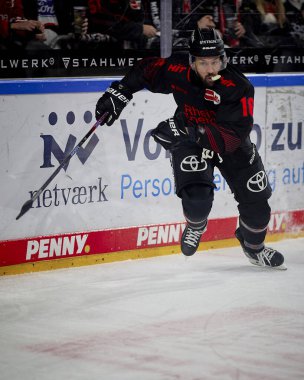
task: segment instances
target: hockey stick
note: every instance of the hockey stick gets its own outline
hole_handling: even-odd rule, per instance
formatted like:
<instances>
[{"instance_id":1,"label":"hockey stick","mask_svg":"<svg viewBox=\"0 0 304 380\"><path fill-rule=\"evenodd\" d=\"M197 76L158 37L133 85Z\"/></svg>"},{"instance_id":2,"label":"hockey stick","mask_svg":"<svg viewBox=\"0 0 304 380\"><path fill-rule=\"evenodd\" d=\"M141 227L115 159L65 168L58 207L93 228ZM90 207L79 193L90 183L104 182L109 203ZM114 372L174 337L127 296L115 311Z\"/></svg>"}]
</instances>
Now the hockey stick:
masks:
<instances>
[{"instance_id":1,"label":"hockey stick","mask_svg":"<svg viewBox=\"0 0 304 380\"><path fill-rule=\"evenodd\" d=\"M19 214L16 218L16 220L17 220L21 217L32 207L33 203L40 195L46 188L59 172L71 158L78 150L91 135L96 129L100 124L102 124L108 115L108 111L101 116L101 117L92 127L82 139L72 150L63 160L61 163L54 172L41 187L40 189L36 191L30 200L26 201L23 205Z\"/></svg>"}]
</instances>

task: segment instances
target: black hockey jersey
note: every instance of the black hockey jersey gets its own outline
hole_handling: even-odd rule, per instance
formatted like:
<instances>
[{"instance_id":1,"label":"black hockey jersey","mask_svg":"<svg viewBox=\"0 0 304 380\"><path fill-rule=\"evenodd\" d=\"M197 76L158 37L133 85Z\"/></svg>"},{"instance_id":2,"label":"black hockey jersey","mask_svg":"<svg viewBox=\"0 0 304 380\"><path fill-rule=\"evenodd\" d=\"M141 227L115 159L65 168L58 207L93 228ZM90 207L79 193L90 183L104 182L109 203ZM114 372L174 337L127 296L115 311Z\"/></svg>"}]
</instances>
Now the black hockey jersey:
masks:
<instances>
[{"instance_id":1,"label":"black hockey jersey","mask_svg":"<svg viewBox=\"0 0 304 380\"><path fill-rule=\"evenodd\" d=\"M248 136L252 128L253 122L254 88L247 78L236 68L228 64L226 69L220 72L221 78L215 82L213 87L207 88L192 69L187 61L187 56L177 55L166 59L160 58L146 58L138 62L121 81L133 93L145 88L156 93L173 94L177 107L176 114L182 114L187 126L202 127L205 131L200 140L204 147L223 154L235 151Z\"/></svg>"}]
</instances>

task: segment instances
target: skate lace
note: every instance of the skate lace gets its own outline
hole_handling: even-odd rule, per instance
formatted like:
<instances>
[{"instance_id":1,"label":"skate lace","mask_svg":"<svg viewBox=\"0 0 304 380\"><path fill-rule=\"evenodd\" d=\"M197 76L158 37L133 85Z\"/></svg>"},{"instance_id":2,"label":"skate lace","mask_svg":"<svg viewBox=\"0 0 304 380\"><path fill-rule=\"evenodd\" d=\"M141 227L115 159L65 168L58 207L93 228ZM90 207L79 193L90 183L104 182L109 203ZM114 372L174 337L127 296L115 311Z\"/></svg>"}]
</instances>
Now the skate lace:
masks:
<instances>
[{"instance_id":1,"label":"skate lace","mask_svg":"<svg viewBox=\"0 0 304 380\"><path fill-rule=\"evenodd\" d=\"M192 230L191 228L187 228L189 229L187 230L184 242L191 246L196 247L200 239L203 232L204 231L196 230Z\"/></svg>"},{"instance_id":2,"label":"skate lace","mask_svg":"<svg viewBox=\"0 0 304 380\"><path fill-rule=\"evenodd\" d=\"M258 256L260 260L260 262L264 265L262 266L271 265L271 260L274 255L277 252L274 249L265 247L262 252L259 253Z\"/></svg>"}]
</instances>

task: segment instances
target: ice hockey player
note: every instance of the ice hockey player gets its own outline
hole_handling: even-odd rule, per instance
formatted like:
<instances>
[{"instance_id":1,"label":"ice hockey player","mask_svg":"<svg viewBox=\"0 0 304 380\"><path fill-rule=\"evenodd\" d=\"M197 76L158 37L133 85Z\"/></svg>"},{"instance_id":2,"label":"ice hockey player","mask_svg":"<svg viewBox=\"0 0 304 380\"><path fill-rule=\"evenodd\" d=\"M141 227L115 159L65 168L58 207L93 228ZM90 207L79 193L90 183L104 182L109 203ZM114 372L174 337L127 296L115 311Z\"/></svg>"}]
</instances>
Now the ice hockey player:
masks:
<instances>
[{"instance_id":1,"label":"ice hockey player","mask_svg":"<svg viewBox=\"0 0 304 380\"><path fill-rule=\"evenodd\" d=\"M228 64L223 41L214 29L195 29L192 34L189 44L189 56L173 55L166 59L154 57L142 59L119 81L113 82L96 104L96 118L98 119L107 111L106 125L112 125L132 98L132 94L145 88L154 93L173 94L177 107L173 117L160 123L152 132L154 140L170 151L177 196L181 198L184 215L187 223L181 238L181 249L184 255L191 256L196 252L202 235L206 229L208 217L212 207L214 195L213 171L216 165L227 182L238 204L239 216L239 226L236 230L235 234L240 243L245 254L251 263L263 267L286 269L283 255L274 249L265 247L264 242L270 217L270 207L268 201L271 195L271 191L261 158L249 136L253 123L254 89L248 79L232 65Z\"/></svg>"}]
</instances>

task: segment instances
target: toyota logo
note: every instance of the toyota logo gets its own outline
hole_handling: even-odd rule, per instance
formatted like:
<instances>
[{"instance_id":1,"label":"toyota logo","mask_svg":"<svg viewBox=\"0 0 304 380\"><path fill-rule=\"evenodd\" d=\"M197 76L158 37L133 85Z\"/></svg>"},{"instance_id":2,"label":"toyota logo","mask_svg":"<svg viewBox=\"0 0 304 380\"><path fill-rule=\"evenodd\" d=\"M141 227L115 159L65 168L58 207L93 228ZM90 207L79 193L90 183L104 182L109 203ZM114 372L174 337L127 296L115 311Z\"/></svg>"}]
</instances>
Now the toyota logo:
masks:
<instances>
[{"instance_id":1,"label":"toyota logo","mask_svg":"<svg viewBox=\"0 0 304 380\"><path fill-rule=\"evenodd\" d=\"M198 158L198 156L194 155L189 156L185 157L181 163L180 167L182 171L187 172L194 172L203 171L207 169L207 163L202 157L201 162Z\"/></svg>"},{"instance_id":2,"label":"toyota logo","mask_svg":"<svg viewBox=\"0 0 304 380\"><path fill-rule=\"evenodd\" d=\"M250 191L255 192L260 192L264 190L267 186L268 182L266 173L264 171L260 171L257 173L249 179L247 183L247 187Z\"/></svg>"}]
</instances>

